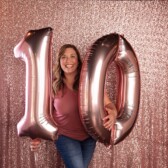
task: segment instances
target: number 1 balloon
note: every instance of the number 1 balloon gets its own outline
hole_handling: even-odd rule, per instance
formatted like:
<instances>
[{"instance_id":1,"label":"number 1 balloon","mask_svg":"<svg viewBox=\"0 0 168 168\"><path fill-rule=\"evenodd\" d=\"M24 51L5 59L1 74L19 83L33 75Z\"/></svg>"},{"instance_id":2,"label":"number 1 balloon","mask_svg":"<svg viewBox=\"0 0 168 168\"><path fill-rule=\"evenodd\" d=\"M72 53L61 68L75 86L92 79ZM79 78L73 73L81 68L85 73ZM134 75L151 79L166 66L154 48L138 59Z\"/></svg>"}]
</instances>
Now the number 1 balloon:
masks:
<instances>
[{"instance_id":1,"label":"number 1 balloon","mask_svg":"<svg viewBox=\"0 0 168 168\"><path fill-rule=\"evenodd\" d=\"M26 97L25 104L25 112L23 117L17 125L18 135L21 136L28 136L32 138L40 138L54 140L56 136L57 129L52 119L51 115L52 111L51 89L52 78L51 74L52 66L51 45L52 41L52 28L44 28L37 30L30 30L20 42L14 49L14 53L16 58L22 58L26 65L26 88L25 99Z\"/></svg>"},{"instance_id":2,"label":"number 1 balloon","mask_svg":"<svg viewBox=\"0 0 168 168\"><path fill-rule=\"evenodd\" d=\"M139 105L140 97L140 75L138 63L137 58L133 49L126 39L122 36L114 33L102 37L95 42L90 48L84 60L81 72L80 83L79 105L80 109L80 114L84 125L89 134L94 138L105 144L116 144L122 140L131 130L134 124L137 117ZM114 129L111 131L106 130L103 125L103 119L105 115L104 106L104 90L105 78L108 65L113 61L116 63L119 74L119 81L117 101L117 107L119 115L115 123Z\"/></svg>"}]
</instances>

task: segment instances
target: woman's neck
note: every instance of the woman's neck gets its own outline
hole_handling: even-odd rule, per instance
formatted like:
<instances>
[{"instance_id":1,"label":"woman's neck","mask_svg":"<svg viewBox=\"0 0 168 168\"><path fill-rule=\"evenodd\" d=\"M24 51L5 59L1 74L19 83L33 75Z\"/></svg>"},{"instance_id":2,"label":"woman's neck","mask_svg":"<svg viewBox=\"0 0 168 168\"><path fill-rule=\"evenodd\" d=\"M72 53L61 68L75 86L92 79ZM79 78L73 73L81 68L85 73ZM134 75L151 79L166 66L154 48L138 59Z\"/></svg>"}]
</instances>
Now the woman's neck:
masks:
<instances>
[{"instance_id":1,"label":"woman's neck","mask_svg":"<svg viewBox=\"0 0 168 168\"><path fill-rule=\"evenodd\" d=\"M64 76L64 82L69 89L73 90L73 86L75 79L75 74L64 74L65 78Z\"/></svg>"}]
</instances>

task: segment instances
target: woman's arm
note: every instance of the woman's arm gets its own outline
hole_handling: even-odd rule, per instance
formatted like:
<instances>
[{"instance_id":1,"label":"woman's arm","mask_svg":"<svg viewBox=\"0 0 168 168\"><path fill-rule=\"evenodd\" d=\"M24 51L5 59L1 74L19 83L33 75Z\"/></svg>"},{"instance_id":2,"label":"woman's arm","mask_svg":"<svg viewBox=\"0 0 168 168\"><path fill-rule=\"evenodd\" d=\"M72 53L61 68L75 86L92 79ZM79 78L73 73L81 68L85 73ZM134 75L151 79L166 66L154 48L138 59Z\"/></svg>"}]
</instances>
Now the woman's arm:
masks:
<instances>
[{"instance_id":1,"label":"woman's arm","mask_svg":"<svg viewBox=\"0 0 168 168\"><path fill-rule=\"evenodd\" d=\"M104 123L104 127L109 130L111 130L114 125L115 122L117 117L117 110L115 106L112 102L107 95L107 93L105 93L104 96L104 105L105 109L107 112L108 113L106 117L103 118Z\"/></svg>"}]
</instances>

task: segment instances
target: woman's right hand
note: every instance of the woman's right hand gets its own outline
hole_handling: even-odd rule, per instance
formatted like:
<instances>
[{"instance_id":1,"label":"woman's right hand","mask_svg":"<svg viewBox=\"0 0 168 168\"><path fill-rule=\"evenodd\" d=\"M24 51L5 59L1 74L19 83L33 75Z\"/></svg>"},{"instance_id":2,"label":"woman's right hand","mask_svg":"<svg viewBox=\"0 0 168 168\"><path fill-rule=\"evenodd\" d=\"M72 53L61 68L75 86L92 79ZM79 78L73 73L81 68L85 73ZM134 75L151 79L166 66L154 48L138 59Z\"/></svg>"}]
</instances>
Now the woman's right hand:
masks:
<instances>
[{"instance_id":1,"label":"woman's right hand","mask_svg":"<svg viewBox=\"0 0 168 168\"><path fill-rule=\"evenodd\" d=\"M41 143L41 139L37 138L36 139L32 139L30 143L31 152L32 151L36 151L39 147Z\"/></svg>"}]
</instances>

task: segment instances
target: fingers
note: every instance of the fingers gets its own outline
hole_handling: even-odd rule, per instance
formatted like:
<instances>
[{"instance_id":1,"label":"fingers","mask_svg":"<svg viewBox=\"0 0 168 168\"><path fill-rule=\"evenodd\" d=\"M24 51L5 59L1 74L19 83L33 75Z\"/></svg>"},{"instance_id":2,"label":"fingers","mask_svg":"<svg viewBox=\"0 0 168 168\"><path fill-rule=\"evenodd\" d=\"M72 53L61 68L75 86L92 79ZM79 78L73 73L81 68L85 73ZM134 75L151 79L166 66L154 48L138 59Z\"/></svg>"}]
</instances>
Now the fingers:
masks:
<instances>
[{"instance_id":1,"label":"fingers","mask_svg":"<svg viewBox=\"0 0 168 168\"><path fill-rule=\"evenodd\" d=\"M116 119L117 115L117 110L115 109L111 109L106 107L105 109L109 115L113 115Z\"/></svg>"},{"instance_id":2,"label":"fingers","mask_svg":"<svg viewBox=\"0 0 168 168\"><path fill-rule=\"evenodd\" d=\"M30 143L30 147L31 151L36 151L39 147L41 143L41 139L37 138L38 139L33 139Z\"/></svg>"},{"instance_id":3,"label":"fingers","mask_svg":"<svg viewBox=\"0 0 168 168\"><path fill-rule=\"evenodd\" d=\"M103 125L106 129L111 130L114 125L114 121L115 121L113 116L109 115L103 118L104 124Z\"/></svg>"},{"instance_id":4,"label":"fingers","mask_svg":"<svg viewBox=\"0 0 168 168\"><path fill-rule=\"evenodd\" d=\"M31 151L37 151L38 147L39 149L39 143L38 145L36 144L31 144L30 147Z\"/></svg>"},{"instance_id":5,"label":"fingers","mask_svg":"<svg viewBox=\"0 0 168 168\"><path fill-rule=\"evenodd\" d=\"M104 127L110 131L112 128L114 124L109 123L105 123L104 126Z\"/></svg>"},{"instance_id":6,"label":"fingers","mask_svg":"<svg viewBox=\"0 0 168 168\"><path fill-rule=\"evenodd\" d=\"M111 130L113 127L117 116L117 112L115 108L113 108L105 107L106 112L107 110L108 115L107 116L103 118L104 123L104 127L109 130Z\"/></svg>"}]
</instances>

